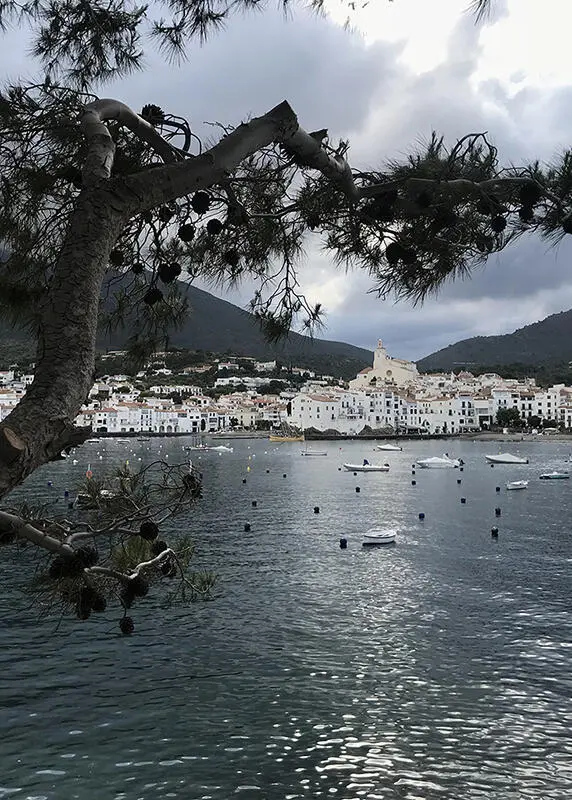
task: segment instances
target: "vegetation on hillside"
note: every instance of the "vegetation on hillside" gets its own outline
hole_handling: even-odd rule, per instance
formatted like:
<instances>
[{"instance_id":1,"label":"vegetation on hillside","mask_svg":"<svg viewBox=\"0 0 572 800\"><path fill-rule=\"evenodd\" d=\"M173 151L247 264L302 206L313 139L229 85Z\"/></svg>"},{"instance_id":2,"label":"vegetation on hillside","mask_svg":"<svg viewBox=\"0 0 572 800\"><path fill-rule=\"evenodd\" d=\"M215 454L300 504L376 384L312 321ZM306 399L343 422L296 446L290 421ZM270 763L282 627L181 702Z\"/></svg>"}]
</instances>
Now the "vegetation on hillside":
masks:
<instances>
[{"instance_id":1,"label":"vegetation on hillside","mask_svg":"<svg viewBox=\"0 0 572 800\"><path fill-rule=\"evenodd\" d=\"M491 336L481 336L459 341L420 360L417 365L422 371L448 369L484 370L484 365L497 364L504 368L514 365L523 364L528 371L546 369L559 371L572 360L572 310L552 315L541 321L526 326L510 334Z\"/></svg>"}]
</instances>

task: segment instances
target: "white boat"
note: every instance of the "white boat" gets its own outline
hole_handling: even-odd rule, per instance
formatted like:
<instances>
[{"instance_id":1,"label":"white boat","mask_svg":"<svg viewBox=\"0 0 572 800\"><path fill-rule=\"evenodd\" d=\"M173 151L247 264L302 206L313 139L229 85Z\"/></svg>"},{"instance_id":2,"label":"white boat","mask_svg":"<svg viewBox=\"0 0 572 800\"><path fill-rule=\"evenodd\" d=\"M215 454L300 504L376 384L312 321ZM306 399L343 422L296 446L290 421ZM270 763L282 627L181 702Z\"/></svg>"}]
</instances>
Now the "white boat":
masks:
<instances>
[{"instance_id":1,"label":"white boat","mask_svg":"<svg viewBox=\"0 0 572 800\"><path fill-rule=\"evenodd\" d=\"M354 472L385 472L389 471L390 467L386 464L382 465L376 464L370 464L365 458L363 464L358 464L344 463L343 466L347 471Z\"/></svg>"},{"instance_id":2,"label":"white boat","mask_svg":"<svg viewBox=\"0 0 572 800\"><path fill-rule=\"evenodd\" d=\"M527 488L529 482L525 480L521 480L519 481L510 481L506 483L506 490L519 490Z\"/></svg>"},{"instance_id":3,"label":"white boat","mask_svg":"<svg viewBox=\"0 0 572 800\"><path fill-rule=\"evenodd\" d=\"M569 472L562 472L554 471L549 473L544 473L540 475L540 479L549 480L558 480L569 479Z\"/></svg>"},{"instance_id":4,"label":"white boat","mask_svg":"<svg viewBox=\"0 0 572 800\"><path fill-rule=\"evenodd\" d=\"M387 444L380 445L376 445L377 450L384 451L402 451L402 447L394 444L387 443Z\"/></svg>"},{"instance_id":5,"label":"white boat","mask_svg":"<svg viewBox=\"0 0 572 800\"><path fill-rule=\"evenodd\" d=\"M301 452L302 457L303 456L327 456L327 451L322 451L306 450Z\"/></svg>"},{"instance_id":6,"label":"white boat","mask_svg":"<svg viewBox=\"0 0 572 800\"><path fill-rule=\"evenodd\" d=\"M419 467L426 468L455 468L463 466L464 462L460 459L453 459L445 454L439 458L437 456L419 460L416 462Z\"/></svg>"},{"instance_id":7,"label":"white boat","mask_svg":"<svg viewBox=\"0 0 572 800\"><path fill-rule=\"evenodd\" d=\"M204 452L208 451L223 452L233 452L233 448L223 445L215 446L211 446L203 444L199 444L195 445L190 445L183 448L186 451L197 451Z\"/></svg>"},{"instance_id":8,"label":"white boat","mask_svg":"<svg viewBox=\"0 0 572 800\"><path fill-rule=\"evenodd\" d=\"M485 459L490 463L497 464L528 464L529 462L528 458L518 456L508 453L500 453L493 455L485 455Z\"/></svg>"},{"instance_id":9,"label":"white boat","mask_svg":"<svg viewBox=\"0 0 572 800\"><path fill-rule=\"evenodd\" d=\"M379 529L373 528L366 531L363 537L362 545L365 547L393 544L396 539L396 531L391 529Z\"/></svg>"}]
</instances>

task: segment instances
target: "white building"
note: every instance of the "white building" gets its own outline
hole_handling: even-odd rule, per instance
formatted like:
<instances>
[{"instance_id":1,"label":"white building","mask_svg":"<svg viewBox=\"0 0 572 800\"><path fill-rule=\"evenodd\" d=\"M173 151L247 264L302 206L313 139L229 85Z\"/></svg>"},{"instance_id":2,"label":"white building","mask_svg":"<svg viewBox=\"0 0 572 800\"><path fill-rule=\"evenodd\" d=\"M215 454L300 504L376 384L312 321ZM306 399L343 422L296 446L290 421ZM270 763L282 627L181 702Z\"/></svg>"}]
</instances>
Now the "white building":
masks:
<instances>
[{"instance_id":1,"label":"white building","mask_svg":"<svg viewBox=\"0 0 572 800\"><path fill-rule=\"evenodd\" d=\"M238 406L228 410L228 414L229 420L236 419L238 427L247 429L256 427L257 420L261 418L260 412L256 409L252 407L242 407Z\"/></svg>"},{"instance_id":2,"label":"white building","mask_svg":"<svg viewBox=\"0 0 572 800\"><path fill-rule=\"evenodd\" d=\"M2 386L7 385L14 381L15 375L14 370L8 370L4 371L0 371L0 385Z\"/></svg>"},{"instance_id":3,"label":"white building","mask_svg":"<svg viewBox=\"0 0 572 800\"><path fill-rule=\"evenodd\" d=\"M274 361L262 362L258 362L258 361L254 363L254 368L256 372L270 372L276 369L277 365L275 359Z\"/></svg>"},{"instance_id":4,"label":"white building","mask_svg":"<svg viewBox=\"0 0 572 800\"><path fill-rule=\"evenodd\" d=\"M193 396L195 397L202 396L203 392L202 387L190 385L173 385L166 384L162 385L154 385L149 387L149 391L157 395L163 395L168 396L174 393L184 396Z\"/></svg>"},{"instance_id":5,"label":"white building","mask_svg":"<svg viewBox=\"0 0 572 800\"><path fill-rule=\"evenodd\" d=\"M374 352L373 367L362 370L349 384L350 390L380 388L387 384L398 387L404 387L416 381L419 375L416 365L412 362L400 359L393 358L389 356L380 339Z\"/></svg>"}]
</instances>

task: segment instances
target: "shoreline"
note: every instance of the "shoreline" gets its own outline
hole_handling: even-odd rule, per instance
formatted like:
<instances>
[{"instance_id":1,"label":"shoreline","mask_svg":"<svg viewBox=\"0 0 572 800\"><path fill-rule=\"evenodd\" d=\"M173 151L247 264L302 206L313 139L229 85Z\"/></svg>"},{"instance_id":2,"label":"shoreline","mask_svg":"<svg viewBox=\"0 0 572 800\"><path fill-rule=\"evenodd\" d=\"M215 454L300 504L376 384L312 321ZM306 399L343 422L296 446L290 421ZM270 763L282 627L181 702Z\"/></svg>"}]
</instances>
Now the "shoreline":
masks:
<instances>
[{"instance_id":1,"label":"shoreline","mask_svg":"<svg viewBox=\"0 0 572 800\"><path fill-rule=\"evenodd\" d=\"M563 433L544 435L537 435L522 433L480 432L456 434L441 434L421 435L417 434L387 435L380 434L348 435L329 433L312 432L305 434L305 441L369 441L392 442L415 441L432 441L439 440L444 441L525 442L543 443L554 442L569 442L572 448L572 434ZM107 439L140 440L166 438L178 438L191 437L197 439L203 438L226 439L269 439L270 431L224 431L193 433L179 432L159 433L155 432L139 433L95 433L89 438L98 440ZM281 442L271 442L276 445Z\"/></svg>"}]
</instances>

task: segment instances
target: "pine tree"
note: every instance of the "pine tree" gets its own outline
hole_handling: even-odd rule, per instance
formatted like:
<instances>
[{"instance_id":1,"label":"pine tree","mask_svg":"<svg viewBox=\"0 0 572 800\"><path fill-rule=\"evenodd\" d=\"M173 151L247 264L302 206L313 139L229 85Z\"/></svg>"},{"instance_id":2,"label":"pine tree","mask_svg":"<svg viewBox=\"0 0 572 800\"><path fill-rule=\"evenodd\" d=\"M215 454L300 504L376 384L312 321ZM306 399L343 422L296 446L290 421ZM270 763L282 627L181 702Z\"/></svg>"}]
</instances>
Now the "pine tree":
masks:
<instances>
[{"instance_id":1,"label":"pine tree","mask_svg":"<svg viewBox=\"0 0 572 800\"><path fill-rule=\"evenodd\" d=\"M11 12L27 17L35 33L35 52L49 75L42 84L7 87L0 95L0 241L4 252L0 272L0 313L33 330L38 340L35 377L24 398L0 425L0 499L5 497L37 468L89 438L90 431L73 425L94 380L95 344L103 294L115 297L106 321L110 326L127 319L133 324L132 356L144 360L170 325L176 324L186 310L178 281L204 275L226 283L253 276L260 282L251 307L270 339L283 335L299 319L308 331L321 321L321 305L311 306L300 292L297 274L308 238L318 236L336 264L366 269L380 295L391 292L418 302L448 279L461 277L528 230L555 239L572 232L572 152L566 152L553 166L504 167L486 134L471 134L450 147L436 134L417 152L372 171L349 164L349 142L334 140L326 129L306 133L287 101L246 123L220 129L218 141L206 150L183 118L150 102L138 114L119 101L99 99L87 90L94 83L142 66L141 34L148 24L160 45L181 53L190 39L207 36L237 6L233 3L169 1L171 20L149 20L148 11L121 2L76 4L68 0L44 5L0 2L0 22L7 22ZM66 562L53 570L59 578L100 575L121 582L130 600L140 568L130 561L128 572L78 561L72 532L32 523L29 517L0 510L0 537L26 538ZM169 472L169 491L192 502L201 493L197 477ZM166 546L155 555L139 552L140 562L173 572L175 555ZM72 598L82 619L102 603L91 595L76 595ZM121 529L124 507L108 510L111 522L96 532ZM150 499L143 494L129 520L143 523ZM133 502L133 477L122 476L120 496ZM182 508L179 501L171 501L170 510ZM101 497L91 497L101 513Z\"/></svg>"}]
</instances>

